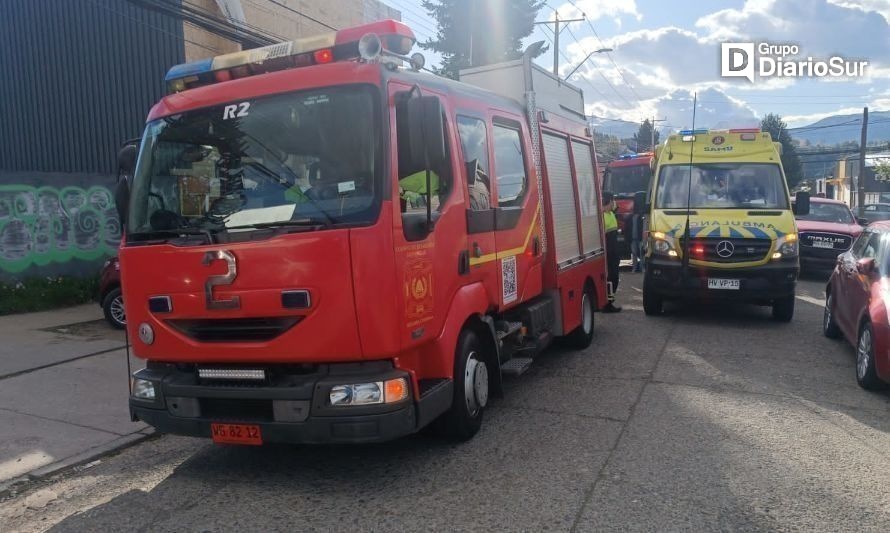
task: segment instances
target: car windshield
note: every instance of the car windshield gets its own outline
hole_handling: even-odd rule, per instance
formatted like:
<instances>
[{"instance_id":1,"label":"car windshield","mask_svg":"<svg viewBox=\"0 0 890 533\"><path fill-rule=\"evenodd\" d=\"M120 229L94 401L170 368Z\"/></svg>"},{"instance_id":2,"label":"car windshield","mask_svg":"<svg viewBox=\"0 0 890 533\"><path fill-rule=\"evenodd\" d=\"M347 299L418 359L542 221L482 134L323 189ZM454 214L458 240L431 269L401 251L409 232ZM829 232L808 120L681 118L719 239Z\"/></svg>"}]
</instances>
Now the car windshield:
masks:
<instances>
[{"instance_id":1,"label":"car windshield","mask_svg":"<svg viewBox=\"0 0 890 533\"><path fill-rule=\"evenodd\" d=\"M810 202L810 212L806 215L797 215L796 218L800 220L826 222L848 224L854 224L855 222L849 208L841 204L814 202Z\"/></svg>"},{"instance_id":2,"label":"car windshield","mask_svg":"<svg viewBox=\"0 0 890 533\"><path fill-rule=\"evenodd\" d=\"M365 223L375 220L381 199L381 153L375 91L368 87L354 86L285 94L240 101L158 119L148 124L133 184L128 228L131 235L180 232L187 233L244 230L277 225Z\"/></svg>"},{"instance_id":3,"label":"car windshield","mask_svg":"<svg viewBox=\"0 0 890 533\"><path fill-rule=\"evenodd\" d=\"M669 165L661 168L656 193L656 208L713 208L717 209L754 208L787 209L788 203L785 185L778 165L774 164L740 163L722 164Z\"/></svg>"},{"instance_id":4,"label":"car windshield","mask_svg":"<svg viewBox=\"0 0 890 533\"><path fill-rule=\"evenodd\" d=\"M611 192L617 195L631 195L641 191L647 191L652 173L649 165L637 165L633 166L609 167L606 171L602 190Z\"/></svg>"}]
</instances>

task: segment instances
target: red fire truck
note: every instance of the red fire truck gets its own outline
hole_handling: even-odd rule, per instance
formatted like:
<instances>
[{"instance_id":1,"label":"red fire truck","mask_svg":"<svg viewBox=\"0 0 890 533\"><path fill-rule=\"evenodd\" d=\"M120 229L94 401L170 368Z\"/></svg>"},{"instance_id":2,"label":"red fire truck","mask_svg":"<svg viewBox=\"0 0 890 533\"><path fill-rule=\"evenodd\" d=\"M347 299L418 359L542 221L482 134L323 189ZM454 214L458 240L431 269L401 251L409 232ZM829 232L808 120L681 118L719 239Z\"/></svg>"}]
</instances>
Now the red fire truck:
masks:
<instances>
[{"instance_id":1,"label":"red fire truck","mask_svg":"<svg viewBox=\"0 0 890 533\"><path fill-rule=\"evenodd\" d=\"M612 192L615 197L617 205L616 216L619 226L618 245L622 260L631 258L632 222L634 195L638 192L647 192L651 180L654 155L652 152L645 152L622 155L607 164L603 178L602 190Z\"/></svg>"},{"instance_id":2,"label":"red fire truck","mask_svg":"<svg viewBox=\"0 0 890 533\"><path fill-rule=\"evenodd\" d=\"M170 93L150 110L131 185L124 183L116 196L127 229L119 252L131 347L147 366L131 375L130 415L165 432L213 438L218 443L312 442L379 442L415 432L434 422L450 437L467 440L477 432L490 395L502 394L502 375L520 373L556 338L580 349L591 345L595 310L605 302L605 259L593 144L585 125L581 92L524 59L465 72L460 83L420 72L422 56L407 57L416 39L407 26L390 20L178 66L167 73Z\"/></svg>"}]
</instances>

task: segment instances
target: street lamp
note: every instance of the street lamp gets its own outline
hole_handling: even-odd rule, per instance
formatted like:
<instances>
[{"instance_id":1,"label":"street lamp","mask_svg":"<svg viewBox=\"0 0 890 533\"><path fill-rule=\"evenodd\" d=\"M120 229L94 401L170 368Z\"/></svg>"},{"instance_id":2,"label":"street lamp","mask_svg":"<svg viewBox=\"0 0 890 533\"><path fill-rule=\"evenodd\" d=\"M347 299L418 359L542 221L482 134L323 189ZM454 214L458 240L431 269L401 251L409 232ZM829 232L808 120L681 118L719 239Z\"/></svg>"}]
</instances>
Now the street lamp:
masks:
<instances>
[{"instance_id":1,"label":"street lamp","mask_svg":"<svg viewBox=\"0 0 890 533\"><path fill-rule=\"evenodd\" d=\"M611 48L602 48L591 52L567 75L566 75L564 79L567 80L584 64L595 54L610 52L614 50Z\"/></svg>"}]
</instances>

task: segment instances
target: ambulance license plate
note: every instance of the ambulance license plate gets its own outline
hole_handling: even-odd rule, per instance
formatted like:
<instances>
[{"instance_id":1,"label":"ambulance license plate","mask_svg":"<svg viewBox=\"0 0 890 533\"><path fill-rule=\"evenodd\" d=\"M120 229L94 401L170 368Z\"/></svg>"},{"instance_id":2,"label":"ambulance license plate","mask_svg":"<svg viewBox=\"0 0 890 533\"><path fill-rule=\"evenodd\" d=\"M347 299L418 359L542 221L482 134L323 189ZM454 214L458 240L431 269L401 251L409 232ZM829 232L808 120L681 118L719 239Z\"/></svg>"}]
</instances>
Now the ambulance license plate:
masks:
<instances>
[{"instance_id":1,"label":"ambulance license plate","mask_svg":"<svg viewBox=\"0 0 890 533\"><path fill-rule=\"evenodd\" d=\"M813 241L812 244L813 247L831 249L835 248L834 247L834 243L829 241Z\"/></svg>"},{"instance_id":2,"label":"ambulance license plate","mask_svg":"<svg viewBox=\"0 0 890 533\"><path fill-rule=\"evenodd\" d=\"M729 290L740 290L740 279L728 279L708 278L708 289Z\"/></svg>"},{"instance_id":3,"label":"ambulance license plate","mask_svg":"<svg viewBox=\"0 0 890 533\"><path fill-rule=\"evenodd\" d=\"M212 441L219 444L258 445L263 443L259 425L219 423L211 423Z\"/></svg>"}]
</instances>

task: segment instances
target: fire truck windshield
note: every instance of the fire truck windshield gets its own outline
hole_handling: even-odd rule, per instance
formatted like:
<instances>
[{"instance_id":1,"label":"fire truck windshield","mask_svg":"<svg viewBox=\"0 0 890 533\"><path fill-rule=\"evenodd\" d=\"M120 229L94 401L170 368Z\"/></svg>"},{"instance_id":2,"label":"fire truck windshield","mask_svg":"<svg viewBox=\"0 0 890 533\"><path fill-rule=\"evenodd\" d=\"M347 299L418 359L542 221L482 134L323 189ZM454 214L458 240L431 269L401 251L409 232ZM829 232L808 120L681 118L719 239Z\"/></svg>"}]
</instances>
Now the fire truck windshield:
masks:
<instances>
[{"instance_id":1,"label":"fire truck windshield","mask_svg":"<svg viewBox=\"0 0 890 533\"><path fill-rule=\"evenodd\" d=\"M642 165L615 167L609 167L604 178L603 190L611 192L616 195L627 196L631 196L637 192L648 190L651 176L651 170L648 164Z\"/></svg>"},{"instance_id":2,"label":"fire truck windshield","mask_svg":"<svg viewBox=\"0 0 890 533\"><path fill-rule=\"evenodd\" d=\"M242 100L158 119L147 126L132 188L128 229L135 238L157 234L233 231L237 232L276 226L363 224L375 221L382 197L381 140L379 134L378 96L372 87L354 86L309 91Z\"/></svg>"}]
</instances>

